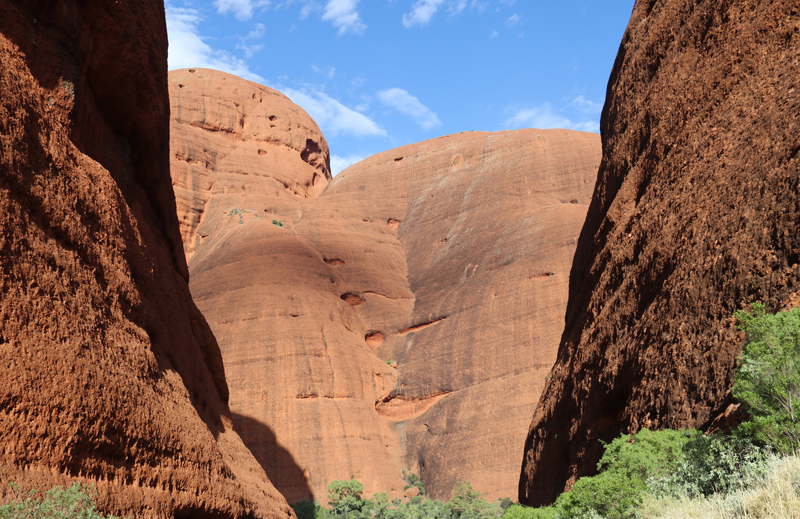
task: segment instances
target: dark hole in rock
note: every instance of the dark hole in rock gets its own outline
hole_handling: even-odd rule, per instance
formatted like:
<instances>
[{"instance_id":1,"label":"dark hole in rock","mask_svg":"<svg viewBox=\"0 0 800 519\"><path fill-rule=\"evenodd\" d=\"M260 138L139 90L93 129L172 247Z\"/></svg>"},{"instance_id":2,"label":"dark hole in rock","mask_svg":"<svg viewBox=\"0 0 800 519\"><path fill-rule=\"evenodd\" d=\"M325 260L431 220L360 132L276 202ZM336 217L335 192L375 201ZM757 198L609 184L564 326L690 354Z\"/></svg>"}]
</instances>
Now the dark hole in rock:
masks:
<instances>
[{"instance_id":1,"label":"dark hole in rock","mask_svg":"<svg viewBox=\"0 0 800 519\"><path fill-rule=\"evenodd\" d=\"M363 304L364 300L359 296L355 294L351 293L345 293L340 296L340 298L351 306L357 306Z\"/></svg>"}]
</instances>

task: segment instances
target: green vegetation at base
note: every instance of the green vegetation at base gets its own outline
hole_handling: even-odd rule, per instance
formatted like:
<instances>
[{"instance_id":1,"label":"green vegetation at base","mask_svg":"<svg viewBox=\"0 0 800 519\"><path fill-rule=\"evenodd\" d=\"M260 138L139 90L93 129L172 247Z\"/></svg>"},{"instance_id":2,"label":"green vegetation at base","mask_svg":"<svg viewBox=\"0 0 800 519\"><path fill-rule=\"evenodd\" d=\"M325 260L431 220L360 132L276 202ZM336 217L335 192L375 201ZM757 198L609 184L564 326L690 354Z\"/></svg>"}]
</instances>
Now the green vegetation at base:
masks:
<instances>
[{"instance_id":1,"label":"green vegetation at base","mask_svg":"<svg viewBox=\"0 0 800 519\"><path fill-rule=\"evenodd\" d=\"M93 487L75 483L67 488L55 487L45 492L43 497L39 497L39 492L35 490L23 494L17 485L10 483L10 493L6 497L7 502L0 507L0 519L117 519L112 515L105 516L96 511L96 506L94 498L96 493Z\"/></svg>"},{"instance_id":2,"label":"green vegetation at base","mask_svg":"<svg viewBox=\"0 0 800 519\"><path fill-rule=\"evenodd\" d=\"M733 394L744 406L751 418L728 435L674 430L651 431L643 429L634 435L623 435L606 445L596 476L580 478L570 490L564 493L550 507L532 508L516 505L509 507L503 519L632 518L681 517L797 517L800 509L800 459L796 456L800 450L800 308L769 315L762 304L753 304L751 311L740 311L735 314L747 336L735 373Z\"/></svg>"},{"instance_id":3,"label":"green vegetation at base","mask_svg":"<svg viewBox=\"0 0 800 519\"><path fill-rule=\"evenodd\" d=\"M458 482L453 489L454 497L448 502L425 498L425 486L418 476L403 469L402 473L406 490L416 487L420 493L405 500L397 498L392 500L386 493L377 493L367 500L362 497L363 485L355 480L335 480L327 486L328 508L322 507L319 502L302 501L292 506L299 519L496 519L502 516L504 512L511 504L511 498L504 498L495 503L490 503L467 482Z\"/></svg>"}]
</instances>

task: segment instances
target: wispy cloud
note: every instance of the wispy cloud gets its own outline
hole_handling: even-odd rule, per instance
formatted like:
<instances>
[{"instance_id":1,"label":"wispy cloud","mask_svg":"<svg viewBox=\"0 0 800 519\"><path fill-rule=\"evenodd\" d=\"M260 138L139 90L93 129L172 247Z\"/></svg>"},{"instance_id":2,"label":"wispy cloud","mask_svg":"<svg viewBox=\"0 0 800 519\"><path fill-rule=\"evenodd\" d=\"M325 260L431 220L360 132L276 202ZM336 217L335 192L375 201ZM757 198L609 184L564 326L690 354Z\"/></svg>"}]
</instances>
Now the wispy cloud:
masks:
<instances>
[{"instance_id":1,"label":"wispy cloud","mask_svg":"<svg viewBox=\"0 0 800 519\"><path fill-rule=\"evenodd\" d=\"M442 4L444 0L417 0L412 6L412 12L408 14L404 14L402 19L404 27L409 28L418 25L426 25Z\"/></svg>"},{"instance_id":2,"label":"wispy cloud","mask_svg":"<svg viewBox=\"0 0 800 519\"><path fill-rule=\"evenodd\" d=\"M534 128L543 129L560 128L599 133L599 122L590 120L588 121L574 122L554 108L550 103L546 103L540 106L536 106L520 108L513 110L514 114L503 123L504 129Z\"/></svg>"},{"instance_id":3,"label":"wispy cloud","mask_svg":"<svg viewBox=\"0 0 800 519\"><path fill-rule=\"evenodd\" d=\"M411 116L419 126L425 130L429 130L442 124L437 115L417 99L405 90L398 88L393 88L377 92L378 98L385 104L395 109L401 113Z\"/></svg>"},{"instance_id":4,"label":"wispy cloud","mask_svg":"<svg viewBox=\"0 0 800 519\"><path fill-rule=\"evenodd\" d=\"M315 73L325 76L329 79L333 79L335 72L335 67L321 68L313 64L312 63L311 68Z\"/></svg>"},{"instance_id":5,"label":"wispy cloud","mask_svg":"<svg viewBox=\"0 0 800 519\"><path fill-rule=\"evenodd\" d=\"M497 38L499 36L499 32L498 34L497 30L493 30L491 34L490 33L490 38L495 39L493 38Z\"/></svg>"},{"instance_id":6,"label":"wispy cloud","mask_svg":"<svg viewBox=\"0 0 800 519\"><path fill-rule=\"evenodd\" d=\"M330 159L331 165L331 171L333 176L337 175L340 172L352 165L365 159L367 156L357 155L349 155L345 157L341 157L336 155L331 155Z\"/></svg>"},{"instance_id":7,"label":"wispy cloud","mask_svg":"<svg viewBox=\"0 0 800 519\"><path fill-rule=\"evenodd\" d=\"M248 33L243 39L244 40L255 39L259 39L263 37L266 33L266 27L261 23L256 23L253 30Z\"/></svg>"},{"instance_id":8,"label":"wispy cloud","mask_svg":"<svg viewBox=\"0 0 800 519\"><path fill-rule=\"evenodd\" d=\"M368 136L387 136L386 132L383 128L368 117L346 106L322 92L314 90L297 90L285 87L282 91L294 102L306 110L317 123L326 135L334 136L344 134L361 137Z\"/></svg>"},{"instance_id":9,"label":"wispy cloud","mask_svg":"<svg viewBox=\"0 0 800 519\"><path fill-rule=\"evenodd\" d=\"M351 33L360 34L366 29L366 25L362 21L357 10L358 0L329 0L326 5L322 17L323 20L331 22L333 26L339 29L338 34L342 35L349 32Z\"/></svg>"},{"instance_id":10,"label":"wispy cloud","mask_svg":"<svg viewBox=\"0 0 800 519\"><path fill-rule=\"evenodd\" d=\"M570 104L576 107L584 113L589 114L598 114L602 112L603 104L593 102L589 100L585 99L583 95L580 95L573 100Z\"/></svg>"},{"instance_id":11,"label":"wispy cloud","mask_svg":"<svg viewBox=\"0 0 800 519\"><path fill-rule=\"evenodd\" d=\"M215 50L203 40L198 31L198 25L204 20L197 10L186 8L178 8L166 6L166 15L169 45L168 52L168 68L172 70L193 67L215 69L234 74L247 79L263 83L265 79L250 71L247 63L230 55L226 52Z\"/></svg>"},{"instance_id":12,"label":"wispy cloud","mask_svg":"<svg viewBox=\"0 0 800 519\"><path fill-rule=\"evenodd\" d=\"M485 1L477 0L416 0L411 7L411 12L403 15L402 20L403 24L406 28L410 28L414 26L423 26L428 24L437 11L446 7L447 12L453 17L462 13L469 7L471 11L483 12L486 7Z\"/></svg>"},{"instance_id":13,"label":"wispy cloud","mask_svg":"<svg viewBox=\"0 0 800 519\"><path fill-rule=\"evenodd\" d=\"M521 23L521 19L519 15L515 13L511 16L505 21L505 24L510 27L513 27Z\"/></svg>"},{"instance_id":14,"label":"wispy cloud","mask_svg":"<svg viewBox=\"0 0 800 519\"><path fill-rule=\"evenodd\" d=\"M227 14L228 12L232 12L236 18L242 21L250 19L253 15L255 9L267 6L270 4L270 0L214 0L213 4L217 9L220 14Z\"/></svg>"}]
</instances>

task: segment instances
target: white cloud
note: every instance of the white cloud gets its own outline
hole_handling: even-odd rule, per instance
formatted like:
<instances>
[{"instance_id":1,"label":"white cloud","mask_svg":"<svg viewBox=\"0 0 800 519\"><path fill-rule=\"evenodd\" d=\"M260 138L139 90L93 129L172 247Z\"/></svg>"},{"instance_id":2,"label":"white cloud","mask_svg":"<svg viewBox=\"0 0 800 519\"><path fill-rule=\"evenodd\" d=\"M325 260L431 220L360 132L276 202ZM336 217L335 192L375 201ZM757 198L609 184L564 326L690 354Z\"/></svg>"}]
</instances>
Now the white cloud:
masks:
<instances>
[{"instance_id":1,"label":"white cloud","mask_svg":"<svg viewBox=\"0 0 800 519\"><path fill-rule=\"evenodd\" d=\"M198 33L198 26L203 20L196 9L178 8L166 6L166 15L169 45L168 52L168 68L172 70L191 67L216 69L233 74L251 80L264 83L264 79L251 71L245 62L232 56L226 52L214 49L206 43Z\"/></svg>"},{"instance_id":2,"label":"white cloud","mask_svg":"<svg viewBox=\"0 0 800 519\"><path fill-rule=\"evenodd\" d=\"M425 130L431 129L442 124L437 115L424 105L415 97L411 95L405 90L398 88L392 88L377 93L378 98L385 104L404 114L411 116L419 126Z\"/></svg>"},{"instance_id":3,"label":"white cloud","mask_svg":"<svg viewBox=\"0 0 800 519\"><path fill-rule=\"evenodd\" d=\"M365 159L365 156L357 155L350 155L345 157L341 157L336 155L331 155L330 159L332 174L334 176L345 169L352 165Z\"/></svg>"},{"instance_id":4,"label":"white cloud","mask_svg":"<svg viewBox=\"0 0 800 519\"><path fill-rule=\"evenodd\" d=\"M493 30L491 34L490 33L490 38L495 39L493 38L497 38L499 36L499 32L498 34L497 30Z\"/></svg>"},{"instance_id":5,"label":"white cloud","mask_svg":"<svg viewBox=\"0 0 800 519\"><path fill-rule=\"evenodd\" d=\"M254 39L260 39L265 35L266 31L266 27L261 23L257 23L254 27L254 29L248 33L248 35L243 38L243 40Z\"/></svg>"},{"instance_id":6,"label":"white cloud","mask_svg":"<svg viewBox=\"0 0 800 519\"><path fill-rule=\"evenodd\" d=\"M311 68L315 73L323 75L329 78L329 79L333 79L335 72L335 67L329 67L325 69L316 66L312 63Z\"/></svg>"},{"instance_id":7,"label":"white cloud","mask_svg":"<svg viewBox=\"0 0 800 519\"><path fill-rule=\"evenodd\" d=\"M464 11L468 4L467 0L458 0L455 2L451 3L448 9L452 14L459 14Z\"/></svg>"},{"instance_id":8,"label":"white cloud","mask_svg":"<svg viewBox=\"0 0 800 519\"><path fill-rule=\"evenodd\" d=\"M246 59L252 58L255 53L260 51L264 48L264 44L250 45L240 44L236 47L244 51Z\"/></svg>"},{"instance_id":9,"label":"white cloud","mask_svg":"<svg viewBox=\"0 0 800 519\"><path fill-rule=\"evenodd\" d=\"M580 95L573 100L570 104L577 107L581 111L588 114L598 114L602 112L603 104L593 102L589 100L585 99L583 95Z\"/></svg>"},{"instance_id":10,"label":"white cloud","mask_svg":"<svg viewBox=\"0 0 800 519\"><path fill-rule=\"evenodd\" d=\"M366 116L351 109L320 91L302 91L286 88L281 90L294 102L306 110L317 123L326 135L335 136L341 134L347 134L357 136L387 136L386 131L380 126Z\"/></svg>"},{"instance_id":11,"label":"white cloud","mask_svg":"<svg viewBox=\"0 0 800 519\"><path fill-rule=\"evenodd\" d=\"M323 20L331 22L333 26L339 29L338 34L341 35L349 32L359 34L363 33L366 26L361 20L359 15L356 9L358 4L359 0L329 0L326 5L322 17Z\"/></svg>"},{"instance_id":12,"label":"white cloud","mask_svg":"<svg viewBox=\"0 0 800 519\"><path fill-rule=\"evenodd\" d=\"M511 16L505 21L505 24L510 27L513 27L517 25L521 22L521 18L516 13Z\"/></svg>"},{"instance_id":13,"label":"white cloud","mask_svg":"<svg viewBox=\"0 0 800 519\"><path fill-rule=\"evenodd\" d=\"M232 12L236 18L243 21L249 19L253 16L253 12L256 8L266 6L270 4L270 0L214 0L213 4L217 9L220 14L227 14L228 12Z\"/></svg>"},{"instance_id":14,"label":"white cloud","mask_svg":"<svg viewBox=\"0 0 800 519\"><path fill-rule=\"evenodd\" d=\"M585 121L574 123L570 119L558 113L549 102L537 107L530 107L519 109L509 118L503 124L506 129L533 128L543 129L560 128L599 133L599 121Z\"/></svg>"},{"instance_id":15,"label":"white cloud","mask_svg":"<svg viewBox=\"0 0 800 519\"><path fill-rule=\"evenodd\" d=\"M408 14L404 14L402 19L404 27L409 28L415 25L426 25L439 8L444 1L445 0L417 0L412 6L412 12Z\"/></svg>"}]
</instances>

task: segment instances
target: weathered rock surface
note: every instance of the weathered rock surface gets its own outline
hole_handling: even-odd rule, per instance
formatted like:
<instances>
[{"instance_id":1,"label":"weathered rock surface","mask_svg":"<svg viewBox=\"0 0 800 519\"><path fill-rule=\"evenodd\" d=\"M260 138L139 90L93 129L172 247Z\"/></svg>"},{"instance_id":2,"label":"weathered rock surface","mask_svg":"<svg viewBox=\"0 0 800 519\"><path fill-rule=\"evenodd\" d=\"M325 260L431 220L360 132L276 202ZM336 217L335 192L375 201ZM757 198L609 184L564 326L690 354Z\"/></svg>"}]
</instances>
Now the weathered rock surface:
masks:
<instances>
[{"instance_id":1,"label":"weathered rock surface","mask_svg":"<svg viewBox=\"0 0 800 519\"><path fill-rule=\"evenodd\" d=\"M135 517L292 517L291 511L235 432L227 404L228 392L219 348L207 324L191 299L169 174L166 55L167 43L162 1L33 3L0 1L0 341L0 492L13 480L25 490L81 481L95 484L101 510Z\"/></svg>"},{"instance_id":2,"label":"weathered rock surface","mask_svg":"<svg viewBox=\"0 0 800 519\"><path fill-rule=\"evenodd\" d=\"M454 134L376 155L338 175L327 188L327 147L314 122L280 93L229 75L200 69L169 72L173 119L172 168L189 261L192 293L220 342L238 431L290 503L311 496L324 499L326 485L333 479L359 478L368 493L386 491L395 497L403 496L402 466L420 475L430 495L447 497L457 479L465 479L492 498L515 493L522 445L538 394L526 388L541 387L555 357L566 305L568 270L593 186L600 155L598 135L558 130ZM220 121L244 121L245 131L219 132ZM310 165L303 157L306 148L320 154ZM284 151L294 157L281 162L272 160ZM271 120L273 125L249 126L253 120Z\"/></svg>"},{"instance_id":3,"label":"weathered rock surface","mask_svg":"<svg viewBox=\"0 0 800 519\"><path fill-rule=\"evenodd\" d=\"M526 444L519 496L522 503L547 503L579 476L591 473L602 451L599 442L642 427L704 427L729 408L733 364L742 344L730 315L751 301L763 301L775 311L800 284L800 185L800 90L800 5L786 0L733 1L637 0L614 67L602 118L603 157L596 187L572 267L566 325L552 377L538 405Z\"/></svg>"}]
</instances>

